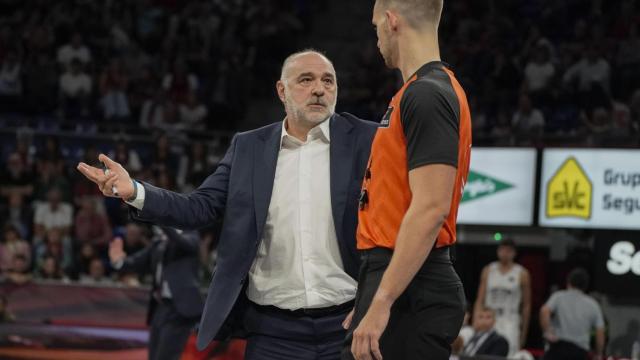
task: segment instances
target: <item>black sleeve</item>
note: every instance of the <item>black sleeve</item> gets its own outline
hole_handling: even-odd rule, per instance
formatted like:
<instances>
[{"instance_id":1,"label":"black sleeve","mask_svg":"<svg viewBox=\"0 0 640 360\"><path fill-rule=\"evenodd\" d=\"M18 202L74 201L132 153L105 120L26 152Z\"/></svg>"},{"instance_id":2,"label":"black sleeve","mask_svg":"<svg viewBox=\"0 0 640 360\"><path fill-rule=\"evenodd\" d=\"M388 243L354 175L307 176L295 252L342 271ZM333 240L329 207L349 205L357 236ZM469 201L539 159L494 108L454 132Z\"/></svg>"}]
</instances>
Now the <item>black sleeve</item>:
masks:
<instances>
[{"instance_id":1,"label":"black sleeve","mask_svg":"<svg viewBox=\"0 0 640 360\"><path fill-rule=\"evenodd\" d=\"M404 93L400 103L401 119L407 143L407 157L409 170L429 164L446 164L457 167L458 159L459 127L459 103L451 85L444 85L430 80L417 80L408 86Z\"/></svg>"}]
</instances>

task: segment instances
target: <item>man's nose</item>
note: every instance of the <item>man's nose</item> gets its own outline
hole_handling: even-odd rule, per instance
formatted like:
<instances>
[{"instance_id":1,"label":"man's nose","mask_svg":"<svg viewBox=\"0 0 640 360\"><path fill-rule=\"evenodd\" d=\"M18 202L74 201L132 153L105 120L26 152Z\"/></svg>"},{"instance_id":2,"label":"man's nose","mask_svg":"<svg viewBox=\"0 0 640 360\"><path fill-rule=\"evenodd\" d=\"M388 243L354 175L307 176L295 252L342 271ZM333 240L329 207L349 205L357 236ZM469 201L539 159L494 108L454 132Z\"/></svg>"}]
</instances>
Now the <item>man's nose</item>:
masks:
<instances>
[{"instance_id":1,"label":"man's nose","mask_svg":"<svg viewBox=\"0 0 640 360\"><path fill-rule=\"evenodd\" d=\"M316 81L314 84L312 91L312 94L319 97L324 95L324 91L325 91L324 87L321 81Z\"/></svg>"}]
</instances>

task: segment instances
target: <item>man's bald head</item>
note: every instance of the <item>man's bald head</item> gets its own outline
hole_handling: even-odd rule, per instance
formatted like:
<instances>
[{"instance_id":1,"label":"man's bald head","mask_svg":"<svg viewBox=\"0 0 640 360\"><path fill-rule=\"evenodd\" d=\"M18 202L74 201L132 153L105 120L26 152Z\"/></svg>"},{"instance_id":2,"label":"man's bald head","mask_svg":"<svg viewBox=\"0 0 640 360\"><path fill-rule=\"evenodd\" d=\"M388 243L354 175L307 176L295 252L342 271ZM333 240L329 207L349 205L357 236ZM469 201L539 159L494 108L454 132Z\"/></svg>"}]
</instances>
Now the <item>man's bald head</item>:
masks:
<instances>
[{"instance_id":1,"label":"man's bald head","mask_svg":"<svg viewBox=\"0 0 640 360\"><path fill-rule=\"evenodd\" d=\"M382 10L394 9L395 10L406 19L410 26L416 29L423 29L426 25L438 27L440 20L443 7L443 0L376 0L376 6L380 6Z\"/></svg>"},{"instance_id":2,"label":"man's bald head","mask_svg":"<svg viewBox=\"0 0 640 360\"><path fill-rule=\"evenodd\" d=\"M325 55L318 51L313 49L307 49L292 54L285 59L282 66L281 71L281 75L280 80L286 83L286 80L289 75L289 71L291 67L296 61L302 57L311 58L316 57L320 61L324 61L329 64L335 76L335 69L332 62L328 59Z\"/></svg>"}]
</instances>

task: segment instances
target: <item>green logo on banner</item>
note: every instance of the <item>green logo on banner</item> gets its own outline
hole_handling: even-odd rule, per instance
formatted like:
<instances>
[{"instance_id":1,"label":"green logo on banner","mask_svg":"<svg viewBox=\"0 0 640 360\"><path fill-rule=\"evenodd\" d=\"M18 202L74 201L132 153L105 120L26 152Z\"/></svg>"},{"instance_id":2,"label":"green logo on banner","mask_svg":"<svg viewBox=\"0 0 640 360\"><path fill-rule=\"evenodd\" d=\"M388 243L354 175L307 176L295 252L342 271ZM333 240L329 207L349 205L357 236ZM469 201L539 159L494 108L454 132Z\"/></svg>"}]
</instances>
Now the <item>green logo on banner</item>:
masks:
<instances>
[{"instance_id":1,"label":"green logo on banner","mask_svg":"<svg viewBox=\"0 0 640 360\"><path fill-rule=\"evenodd\" d=\"M471 170L469 173L468 179L464 189L464 193L461 202L466 202L489 196L494 194L514 187L514 185L507 183L483 174Z\"/></svg>"}]
</instances>

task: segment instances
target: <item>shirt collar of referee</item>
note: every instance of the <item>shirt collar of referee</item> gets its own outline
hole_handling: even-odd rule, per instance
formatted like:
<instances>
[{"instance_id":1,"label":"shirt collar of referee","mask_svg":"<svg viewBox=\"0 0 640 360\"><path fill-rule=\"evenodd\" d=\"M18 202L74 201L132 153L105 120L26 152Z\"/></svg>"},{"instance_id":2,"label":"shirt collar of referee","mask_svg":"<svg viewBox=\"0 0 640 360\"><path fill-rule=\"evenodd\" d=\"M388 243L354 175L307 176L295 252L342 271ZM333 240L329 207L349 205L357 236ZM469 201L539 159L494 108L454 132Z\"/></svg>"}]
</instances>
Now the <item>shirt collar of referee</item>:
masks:
<instances>
[{"instance_id":1,"label":"shirt collar of referee","mask_svg":"<svg viewBox=\"0 0 640 360\"><path fill-rule=\"evenodd\" d=\"M307 143L316 139L320 139L322 141L326 143L330 143L330 123L331 115L321 123L310 130L307 137ZM293 146L296 147L306 144L288 133L287 128L287 118L282 123L282 128L280 142L280 150L284 147L289 147Z\"/></svg>"}]
</instances>

